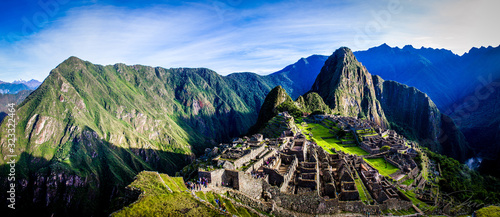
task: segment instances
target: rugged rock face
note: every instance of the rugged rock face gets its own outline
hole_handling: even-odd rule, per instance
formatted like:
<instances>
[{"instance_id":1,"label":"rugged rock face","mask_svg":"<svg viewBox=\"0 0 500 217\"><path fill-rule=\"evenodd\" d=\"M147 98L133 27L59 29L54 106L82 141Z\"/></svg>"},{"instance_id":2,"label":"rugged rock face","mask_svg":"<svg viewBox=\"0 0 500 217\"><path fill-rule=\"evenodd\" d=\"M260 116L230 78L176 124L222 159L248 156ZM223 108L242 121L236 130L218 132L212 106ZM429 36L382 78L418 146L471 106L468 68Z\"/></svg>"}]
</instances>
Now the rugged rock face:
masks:
<instances>
[{"instance_id":1,"label":"rugged rock face","mask_svg":"<svg viewBox=\"0 0 500 217\"><path fill-rule=\"evenodd\" d=\"M377 97L392 128L403 134L409 138L420 141L421 144L428 147L435 152L443 153L447 155L463 161L472 155L464 136L457 128L453 120L444 114L442 114L430 98L424 93L412 87L392 81L385 81L378 76L373 76L374 85Z\"/></svg>"},{"instance_id":2,"label":"rugged rock face","mask_svg":"<svg viewBox=\"0 0 500 217\"><path fill-rule=\"evenodd\" d=\"M338 113L342 115L364 118L365 117L374 122L382 126L387 126L388 124L383 111L376 97L371 74L369 74L365 67L358 62L349 48L343 47L333 53L326 62L312 87L311 91L318 93L333 110L334 113Z\"/></svg>"},{"instance_id":3,"label":"rugged rock face","mask_svg":"<svg viewBox=\"0 0 500 217\"><path fill-rule=\"evenodd\" d=\"M333 111L343 115L363 118L365 117L380 125L393 128L408 138L416 139L432 150L455 158L464 161L471 153L461 132L456 127L452 120L441 114L430 98L424 93L414 88L392 81L385 81L377 76L373 76L358 62L349 48L341 48L328 58L311 90L318 92L323 98L326 104L330 105Z\"/></svg>"}]
</instances>

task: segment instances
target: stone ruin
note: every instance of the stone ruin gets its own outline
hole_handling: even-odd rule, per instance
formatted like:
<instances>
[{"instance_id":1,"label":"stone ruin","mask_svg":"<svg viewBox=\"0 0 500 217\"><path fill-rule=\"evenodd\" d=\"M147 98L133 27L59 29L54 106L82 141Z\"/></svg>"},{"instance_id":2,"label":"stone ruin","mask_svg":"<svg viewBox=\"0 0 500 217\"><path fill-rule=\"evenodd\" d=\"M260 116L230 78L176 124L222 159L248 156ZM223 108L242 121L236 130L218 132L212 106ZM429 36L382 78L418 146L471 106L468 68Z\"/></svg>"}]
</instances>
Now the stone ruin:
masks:
<instances>
[{"instance_id":1,"label":"stone ruin","mask_svg":"<svg viewBox=\"0 0 500 217\"><path fill-rule=\"evenodd\" d=\"M210 171L198 170L198 176L207 178L209 185L217 187L223 186L241 192L241 196L246 196L256 199L258 203L274 203L284 209L298 212L324 214L338 213L342 211L357 212L369 211L375 212L387 209L409 209L412 205L411 200L399 191L394 184L367 163L360 156L346 154L341 151L333 150L334 154L329 153L319 146L307 140L304 135L290 131L284 131L279 139L264 140L261 135L255 135L250 138L238 139L232 145L220 145L220 147L228 147L218 156L212 160L222 168ZM395 153L387 157L388 163L392 161L403 171L409 170L415 172L416 165L409 155ZM369 205L361 202L359 185L364 186L367 197L373 198L374 204Z\"/></svg>"}]
</instances>

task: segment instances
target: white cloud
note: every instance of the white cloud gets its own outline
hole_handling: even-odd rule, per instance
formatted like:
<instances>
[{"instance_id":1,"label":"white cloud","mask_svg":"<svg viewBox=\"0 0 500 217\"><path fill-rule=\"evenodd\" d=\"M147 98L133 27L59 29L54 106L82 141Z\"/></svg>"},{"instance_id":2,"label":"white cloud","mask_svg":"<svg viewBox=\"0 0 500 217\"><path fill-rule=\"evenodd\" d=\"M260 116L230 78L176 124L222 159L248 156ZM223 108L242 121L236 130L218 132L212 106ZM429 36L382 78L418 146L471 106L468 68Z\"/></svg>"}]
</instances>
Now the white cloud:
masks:
<instances>
[{"instance_id":1,"label":"white cloud","mask_svg":"<svg viewBox=\"0 0 500 217\"><path fill-rule=\"evenodd\" d=\"M447 13L433 8L443 7L444 2L437 3L413 1L409 3L401 2L395 10L391 9L391 0L366 3L352 0L339 2L314 1L307 3L295 1L264 5L254 9L236 9L227 4L216 3L175 6L164 6L153 8L130 9L108 6L96 6L75 8L67 12L66 16L60 19L38 33L14 44L0 43L0 60L5 63L0 68L0 80L28 79L35 78L40 80L47 76L50 70L69 56L76 56L97 64L112 64L120 62L128 64L138 64L167 67L206 67L214 70L221 74L243 71L248 71L263 74L274 72L299 59L314 54L328 55L341 46L347 46L357 50L379 45L385 42L393 46L402 46L406 44L421 46L443 47L460 52L473 46L490 44L499 39L498 32L493 26L489 29L476 25L484 20L488 20L489 15L481 15L481 11L486 10L491 11L487 4L470 13L473 18L462 18L454 23L454 18L460 18L462 7L470 7L466 0L458 3ZM475 32L468 34L460 34L467 31L459 27L464 27ZM443 22L435 22L436 18Z\"/></svg>"}]
</instances>

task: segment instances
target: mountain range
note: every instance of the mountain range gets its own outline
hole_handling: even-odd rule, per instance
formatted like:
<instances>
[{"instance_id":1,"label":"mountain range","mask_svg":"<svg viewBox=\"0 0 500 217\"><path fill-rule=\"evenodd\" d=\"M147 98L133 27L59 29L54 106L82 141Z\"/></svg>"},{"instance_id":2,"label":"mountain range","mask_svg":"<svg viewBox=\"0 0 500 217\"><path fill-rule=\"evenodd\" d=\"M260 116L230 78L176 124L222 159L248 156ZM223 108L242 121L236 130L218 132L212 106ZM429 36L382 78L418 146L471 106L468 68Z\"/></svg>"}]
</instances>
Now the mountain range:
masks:
<instances>
[{"instance_id":1,"label":"mountain range","mask_svg":"<svg viewBox=\"0 0 500 217\"><path fill-rule=\"evenodd\" d=\"M451 118L441 112L428 95L414 88L370 74L371 69L363 66L354 52L347 48L340 48L329 57L316 55L302 59L278 72L265 76L249 73L238 73L222 76L211 70L203 68L166 68L118 64L105 66L92 64L72 56L55 68L38 88L18 105L16 115L17 121L16 134L18 141L15 152L19 154L18 167L20 204L42 214L68 215L77 213L83 216L108 213L126 203L128 197L123 189L141 170L155 170L172 174L193 160L195 155L203 153L205 149L245 133L256 123L265 123L282 105L300 112L309 113L319 110L367 119L386 127L390 127L409 138L417 140L432 150L452 156L462 161L471 156L464 138ZM7 153L7 124L4 120L0 127L0 143L1 147L0 174L7 174L9 169L4 157ZM269 92L277 92L270 103L265 102ZM8 183L4 180L2 186Z\"/></svg>"}]
</instances>

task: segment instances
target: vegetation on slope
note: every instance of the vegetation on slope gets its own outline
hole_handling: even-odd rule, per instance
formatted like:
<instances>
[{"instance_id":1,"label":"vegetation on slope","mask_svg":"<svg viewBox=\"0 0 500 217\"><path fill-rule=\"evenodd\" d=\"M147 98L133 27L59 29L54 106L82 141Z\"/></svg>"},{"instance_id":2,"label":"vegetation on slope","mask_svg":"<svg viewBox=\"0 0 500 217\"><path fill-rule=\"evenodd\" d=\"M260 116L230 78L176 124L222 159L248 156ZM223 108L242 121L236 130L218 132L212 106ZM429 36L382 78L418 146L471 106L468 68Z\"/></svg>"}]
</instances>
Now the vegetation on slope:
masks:
<instances>
[{"instance_id":1,"label":"vegetation on slope","mask_svg":"<svg viewBox=\"0 0 500 217\"><path fill-rule=\"evenodd\" d=\"M464 206L470 208L479 208L488 204L500 204L500 180L492 176L483 176L478 172L470 169L465 165L452 158L432 152L427 149L424 149L428 157L438 165L440 173L439 187L441 191L446 193L446 199L453 203L456 207Z\"/></svg>"},{"instance_id":2,"label":"vegetation on slope","mask_svg":"<svg viewBox=\"0 0 500 217\"><path fill-rule=\"evenodd\" d=\"M112 215L117 217L122 216L216 216L221 214L218 211L197 200L188 192L180 191L179 187L172 181L170 177L165 174L159 174L155 172L141 172L136 178L127 188L138 190L142 192L138 200L129 206L112 214Z\"/></svg>"},{"instance_id":3,"label":"vegetation on slope","mask_svg":"<svg viewBox=\"0 0 500 217\"><path fill-rule=\"evenodd\" d=\"M482 208L476 212L476 216L479 217L495 217L500 215L500 207L498 206L490 206Z\"/></svg>"}]
</instances>

